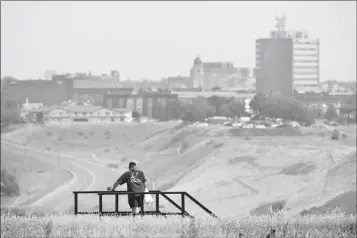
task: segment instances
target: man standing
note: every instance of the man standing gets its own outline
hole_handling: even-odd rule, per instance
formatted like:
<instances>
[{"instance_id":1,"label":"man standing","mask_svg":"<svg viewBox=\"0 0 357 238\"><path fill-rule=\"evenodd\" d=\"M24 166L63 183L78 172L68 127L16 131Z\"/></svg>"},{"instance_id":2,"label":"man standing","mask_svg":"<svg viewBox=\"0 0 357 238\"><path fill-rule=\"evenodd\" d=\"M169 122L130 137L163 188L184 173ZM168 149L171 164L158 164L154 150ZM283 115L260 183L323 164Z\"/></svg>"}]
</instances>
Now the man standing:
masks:
<instances>
[{"instance_id":1,"label":"man standing","mask_svg":"<svg viewBox=\"0 0 357 238\"><path fill-rule=\"evenodd\" d=\"M114 191L118 185L122 185L127 182L127 191L130 192L145 192L145 187L146 189L145 182L147 181L143 172L139 170L136 169L136 163L134 162L130 162L129 165L129 171L126 172L122 174L119 178L114 184L111 190ZM140 194L128 194L128 202L131 209L132 209L133 215L135 215L139 213L139 208L143 207L142 206L142 202L141 198L142 198Z\"/></svg>"}]
</instances>

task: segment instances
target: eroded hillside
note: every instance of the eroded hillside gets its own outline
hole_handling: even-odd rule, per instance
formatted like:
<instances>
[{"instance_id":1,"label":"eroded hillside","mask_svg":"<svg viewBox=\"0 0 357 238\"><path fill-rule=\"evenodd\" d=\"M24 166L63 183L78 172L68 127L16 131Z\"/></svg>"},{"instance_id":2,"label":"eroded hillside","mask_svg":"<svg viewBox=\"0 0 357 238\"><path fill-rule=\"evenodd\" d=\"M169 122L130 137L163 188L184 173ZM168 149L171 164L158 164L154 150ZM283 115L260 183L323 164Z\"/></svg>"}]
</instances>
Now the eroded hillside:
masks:
<instances>
[{"instance_id":1,"label":"eroded hillside","mask_svg":"<svg viewBox=\"0 0 357 238\"><path fill-rule=\"evenodd\" d=\"M11 137L24 141L30 145L73 154L95 160L103 164L115 164L120 168L126 168L128 160L135 160L151 180L156 180L156 189L189 192L210 209L219 214L232 213L241 214L253 212L263 213L267 211L269 204L279 203L283 209L298 213L304 211L323 211L340 206L343 211L356 213L355 191L356 187L356 158L355 133L336 141L331 140L327 131L324 136L320 133L302 133L299 129L285 128L268 131L246 129L233 131L229 128L209 127L199 127L174 123L104 125L55 128L50 127L26 129L13 132ZM188 203L186 208L193 213L200 211L192 203Z\"/></svg>"}]
</instances>

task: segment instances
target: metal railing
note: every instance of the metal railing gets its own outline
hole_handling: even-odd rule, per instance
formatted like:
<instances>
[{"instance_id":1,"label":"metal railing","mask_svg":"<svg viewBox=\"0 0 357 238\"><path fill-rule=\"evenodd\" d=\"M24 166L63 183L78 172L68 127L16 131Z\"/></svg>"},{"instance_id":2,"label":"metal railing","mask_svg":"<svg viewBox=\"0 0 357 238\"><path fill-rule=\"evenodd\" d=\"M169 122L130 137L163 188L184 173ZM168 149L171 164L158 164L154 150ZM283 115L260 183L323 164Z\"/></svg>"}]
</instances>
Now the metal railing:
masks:
<instances>
[{"instance_id":1,"label":"metal railing","mask_svg":"<svg viewBox=\"0 0 357 238\"><path fill-rule=\"evenodd\" d=\"M100 216L105 215L123 216L132 215L132 212L128 211L119 211L119 195L140 194L141 200L142 205L140 215L160 215L164 216L171 215L180 215L184 217L188 217L193 218L186 210L186 197L188 198L197 205L201 208L207 213L213 217L219 219L215 214L186 192L164 192L157 190L151 190L148 192L138 192L116 191L73 191L74 197L74 215L83 214L99 214ZM98 204L99 208L99 212L78 212L78 194L97 194L99 199ZM103 196L107 196L110 195L115 195L115 211L103 211ZM160 195L168 201L175 207L181 212L160 212ZM144 196L146 194L155 195L155 211L145 211L145 207ZM174 201L166 195L172 195L172 194L181 196L181 206Z\"/></svg>"}]
</instances>

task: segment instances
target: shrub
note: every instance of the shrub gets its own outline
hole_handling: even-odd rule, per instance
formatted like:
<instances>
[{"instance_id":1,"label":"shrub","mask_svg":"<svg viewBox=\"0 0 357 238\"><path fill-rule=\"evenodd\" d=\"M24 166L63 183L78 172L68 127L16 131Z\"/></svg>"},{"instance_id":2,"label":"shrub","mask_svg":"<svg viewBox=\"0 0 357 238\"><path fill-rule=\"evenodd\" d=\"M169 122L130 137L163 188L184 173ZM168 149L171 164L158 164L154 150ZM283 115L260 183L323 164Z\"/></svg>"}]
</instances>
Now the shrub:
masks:
<instances>
[{"instance_id":1,"label":"shrub","mask_svg":"<svg viewBox=\"0 0 357 238\"><path fill-rule=\"evenodd\" d=\"M18 184L17 184L15 176L9 173L6 169L2 167L1 170L1 192L8 196L16 196L20 195L20 190Z\"/></svg>"},{"instance_id":2,"label":"shrub","mask_svg":"<svg viewBox=\"0 0 357 238\"><path fill-rule=\"evenodd\" d=\"M107 167L112 168L118 168L119 167L118 164L110 163L107 165Z\"/></svg>"},{"instance_id":3,"label":"shrub","mask_svg":"<svg viewBox=\"0 0 357 238\"><path fill-rule=\"evenodd\" d=\"M333 140L338 140L339 138L339 131L336 129L332 131L331 138Z\"/></svg>"}]
</instances>

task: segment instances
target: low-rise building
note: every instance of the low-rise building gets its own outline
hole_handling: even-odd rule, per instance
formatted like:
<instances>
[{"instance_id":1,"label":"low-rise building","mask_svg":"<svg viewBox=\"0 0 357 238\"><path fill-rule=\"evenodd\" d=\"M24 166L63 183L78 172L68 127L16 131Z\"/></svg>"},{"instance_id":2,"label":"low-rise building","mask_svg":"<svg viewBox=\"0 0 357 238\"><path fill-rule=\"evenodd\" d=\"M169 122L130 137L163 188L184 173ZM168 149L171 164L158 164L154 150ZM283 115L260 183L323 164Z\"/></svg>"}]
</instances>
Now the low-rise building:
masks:
<instances>
[{"instance_id":1,"label":"low-rise building","mask_svg":"<svg viewBox=\"0 0 357 238\"><path fill-rule=\"evenodd\" d=\"M129 109L121 108L106 108L101 106L97 106L81 101L71 101L58 105L44 108L40 111L43 113L44 123L52 123L69 124L79 122L97 123L110 122L128 122L132 121L132 113Z\"/></svg>"},{"instance_id":2,"label":"low-rise building","mask_svg":"<svg viewBox=\"0 0 357 238\"><path fill-rule=\"evenodd\" d=\"M135 94L136 93L128 94L109 94L104 96L103 106L109 108L116 108L120 109L121 108L125 108L131 111L134 111L145 117L152 117L159 116L156 114L163 114L167 116L167 104L168 100L177 98L177 95L166 92L143 92Z\"/></svg>"},{"instance_id":3,"label":"low-rise building","mask_svg":"<svg viewBox=\"0 0 357 238\"><path fill-rule=\"evenodd\" d=\"M179 100L191 103L197 98L200 97L208 98L212 96L224 97L229 98L239 98L243 100L247 98L251 98L250 99L254 97L255 93L249 92L244 93L240 93L229 91L201 91L197 92L191 91L172 91L172 93L177 94Z\"/></svg>"}]
</instances>

